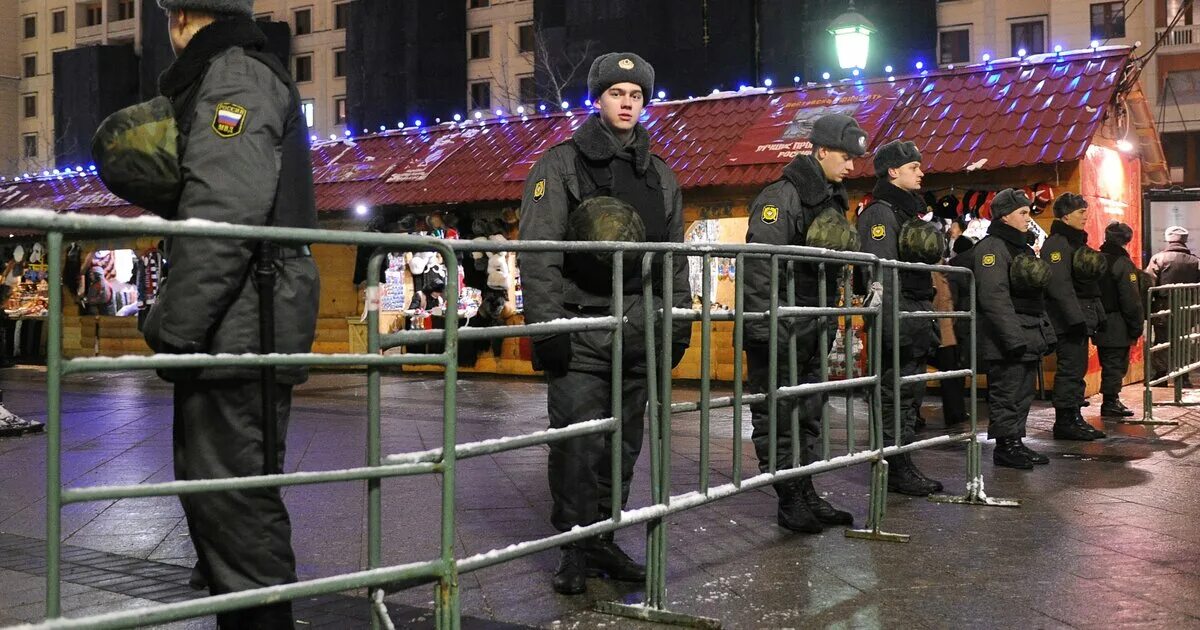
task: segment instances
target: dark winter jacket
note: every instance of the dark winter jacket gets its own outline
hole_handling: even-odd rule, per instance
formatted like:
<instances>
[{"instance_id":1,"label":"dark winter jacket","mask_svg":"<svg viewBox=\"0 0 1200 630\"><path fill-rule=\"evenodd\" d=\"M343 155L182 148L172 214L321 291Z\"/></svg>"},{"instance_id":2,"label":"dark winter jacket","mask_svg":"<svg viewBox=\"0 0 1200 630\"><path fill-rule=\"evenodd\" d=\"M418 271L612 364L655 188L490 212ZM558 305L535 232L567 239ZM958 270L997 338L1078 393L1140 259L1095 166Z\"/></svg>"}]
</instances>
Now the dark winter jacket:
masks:
<instances>
[{"instance_id":1,"label":"dark winter jacket","mask_svg":"<svg viewBox=\"0 0 1200 630\"><path fill-rule=\"evenodd\" d=\"M576 131L571 140L551 148L537 161L526 180L520 216L520 239L525 240L563 241L568 239L568 216L581 202L597 193L597 184L589 173L577 172L581 163L586 168L632 169L633 176L649 187L654 180L660 188L665 218L657 222L665 227L665 233L656 241L683 242L683 212L681 191L675 175L661 158L651 153L648 133L640 124L636 126L632 140L625 147L605 128L598 116L592 116ZM571 317L605 315L611 308L611 284L599 289L580 274L583 270L560 252L520 252L519 258L524 296L524 315L526 323L536 323ZM607 369L611 364L609 351L611 332L572 334L571 368L586 370ZM642 360L641 335L644 328L639 291L624 296L627 318L623 342L627 359ZM691 291L688 278L688 264L686 256L674 256L671 303L676 308L691 308ZM691 321L676 320L672 340L677 346L690 343ZM655 222L643 220L648 229Z\"/></svg>"},{"instance_id":2,"label":"dark winter jacket","mask_svg":"<svg viewBox=\"0 0 1200 630\"><path fill-rule=\"evenodd\" d=\"M1010 284L1009 269L1014 259L1021 254L1033 255L1024 233L996 219L988 228L988 235L972 248L972 268L975 274L978 311L979 356L986 361L1029 361L1038 360L1052 349L1057 341L1053 329L1043 311L1028 306L1037 303L1040 296L1019 295Z\"/></svg>"},{"instance_id":3,"label":"dark winter jacket","mask_svg":"<svg viewBox=\"0 0 1200 630\"><path fill-rule=\"evenodd\" d=\"M1085 283L1078 280L1073 266L1074 254L1078 249L1087 247L1087 232L1069 226L1057 218L1052 224L1050 234L1041 248L1041 258L1050 264L1051 282L1047 290L1047 313L1058 337L1073 334L1081 336L1094 334L1105 322L1105 312L1100 300L1099 287L1094 283Z\"/></svg>"},{"instance_id":4,"label":"dark winter jacket","mask_svg":"<svg viewBox=\"0 0 1200 630\"><path fill-rule=\"evenodd\" d=\"M1107 271L1099 282L1102 302L1108 317L1105 327L1093 336L1093 342L1098 347L1129 347L1143 334L1144 304L1145 295L1140 292L1139 274L1126 250L1119 245L1105 241L1100 250L1107 260Z\"/></svg>"},{"instance_id":5,"label":"dark winter jacket","mask_svg":"<svg viewBox=\"0 0 1200 630\"><path fill-rule=\"evenodd\" d=\"M844 215L848 210L848 196L844 184L828 182L816 158L811 155L801 155L785 166L782 178L764 188L750 205L746 243L772 245L805 245L808 228L821 213L831 209ZM745 310L749 312L763 312L770 309L771 266L768 258L747 258L743 266L745 273ZM819 306L819 270L816 264L796 263L794 274L796 305ZM745 323L746 344L762 346L769 342L769 323L764 320ZM826 285L827 305L836 306L841 265L826 264ZM779 265L779 304L787 304L786 266L782 261ZM801 320L779 320L779 339L783 342L788 336L789 326L794 323L805 329L812 324Z\"/></svg>"},{"instance_id":6,"label":"dark winter jacket","mask_svg":"<svg viewBox=\"0 0 1200 630\"><path fill-rule=\"evenodd\" d=\"M1171 284L1183 284L1200 283L1200 259L1191 252L1185 243L1168 243L1162 251L1152 256L1145 270L1151 275L1156 286Z\"/></svg>"},{"instance_id":7,"label":"dark winter jacket","mask_svg":"<svg viewBox=\"0 0 1200 630\"><path fill-rule=\"evenodd\" d=\"M857 228L863 252L873 254L882 259L899 260L899 234L904 224L917 217L926 208L923 199L913 193L904 190L881 178L873 190L874 201L864 209L857 219ZM900 282L900 310L905 311L932 311L932 302L935 292L931 271L900 270L898 274ZM923 350L933 347L937 341L935 320L908 319L901 321L900 344L911 351L917 345ZM892 269L884 269L881 280L884 289L883 310L884 345L889 348L893 342L892 320L889 314L895 294ZM869 286L870 267L863 266L858 268L864 277L862 288Z\"/></svg>"},{"instance_id":8,"label":"dark winter jacket","mask_svg":"<svg viewBox=\"0 0 1200 630\"><path fill-rule=\"evenodd\" d=\"M200 30L160 81L160 90L173 101L181 130L181 169L184 185L174 220L196 219L259 226L316 227L307 131L300 116L298 92L281 64L253 56L265 46L265 38L250 19L221 20ZM259 251L258 242L192 237L170 238L166 252L172 268L143 329L149 346L160 352L259 353L259 297L253 274ZM295 246L286 246L283 257L275 262L275 352L302 353L311 351L319 302L319 279L313 259ZM163 377L176 382L192 379L257 379L261 371L256 368L208 368L163 372ZM306 368L281 367L276 369L278 382L296 384L307 379Z\"/></svg>"}]
</instances>

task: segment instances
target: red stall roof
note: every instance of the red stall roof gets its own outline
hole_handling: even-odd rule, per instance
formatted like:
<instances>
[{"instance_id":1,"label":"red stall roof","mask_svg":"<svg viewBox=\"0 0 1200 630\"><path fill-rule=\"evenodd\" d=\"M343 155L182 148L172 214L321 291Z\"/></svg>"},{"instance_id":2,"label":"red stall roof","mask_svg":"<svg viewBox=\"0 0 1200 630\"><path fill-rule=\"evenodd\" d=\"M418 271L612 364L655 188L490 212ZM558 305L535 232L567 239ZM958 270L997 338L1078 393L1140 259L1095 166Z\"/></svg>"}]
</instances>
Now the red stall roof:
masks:
<instances>
[{"instance_id":1,"label":"red stall roof","mask_svg":"<svg viewBox=\"0 0 1200 630\"><path fill-rule=\"evenodd\" d=\"M921 147L926 173L948 173L1074 161L1082 158L1104 121L1128 65L1131 49L1123 46L1003 60L888 79L846 81L775 90L758 88L692 99L650 104L644 121L657 151L675 171L685 189L719 186L761 186L779 177L782 165L811 146L805 141L814 119L827 112L853 114L871 136L870 151L888 140L907 139ZM360 203L418 205L519 201L528 170L544 151L567 138L587 116L586 110L443 124L317 143L312 152L319 210L344 211ZM109 214L127 204L107 193L94 176L79 175L0 184L0 208L31 206ZM872 176L870 158L857 161L852 177Z\"/></svg>"}]
</instances>

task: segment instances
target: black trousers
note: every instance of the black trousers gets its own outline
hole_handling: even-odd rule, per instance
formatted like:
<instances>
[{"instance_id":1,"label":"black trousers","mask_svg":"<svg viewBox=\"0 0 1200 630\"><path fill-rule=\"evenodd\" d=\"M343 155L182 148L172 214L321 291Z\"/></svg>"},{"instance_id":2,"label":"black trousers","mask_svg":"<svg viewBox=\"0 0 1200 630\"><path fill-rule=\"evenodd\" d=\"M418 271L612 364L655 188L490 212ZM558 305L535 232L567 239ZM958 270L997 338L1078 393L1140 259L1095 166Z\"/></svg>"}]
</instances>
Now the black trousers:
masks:
<instances>
[{"instance_id":1,"label":"black trousers","mask_svg":"<svg viewBox=\"0 0 1200 630\"><path fill-rule=\"evenodd\" d=\"M893 381L895 377L892 350L885 347L882 359L884 366L881 389L883 433L886 444L896 444L895 422L896 402ZM901 384L899 405L901 416L901 445L915 441L915 425L926 386L925 382ZM919 356L910 356L902 350L900 368L901 377L919 374L925 371L929 357L923 354Z\"/></svg>"},{"instance_id":2,"label":"black trousers","mask_svg":"<svg viewBox=\"0 0 1200 630\"><path fill-rule=\"evenodd\" d=\"M943 420L948 423L964 422L968 420L966 405L967 389L966 380L962 378L941 380L939 384L943 408ZM963 369L969 366L961 360L959 346L953 345L940 347L935 356L934 366L940 371L949 371Z\"/></svg>"},{"instance_id":3,"label":"black trousers","mask_svg":"<svg viewBox=\"0 0 1200 630\"><path fill-rule=\"evenodd\" d=\"M1083 405L1085 388L1084 378L1087 369L1088 353L1088 337L1070 336L1064 334L1058 340L1056 351L1057 360L1052 398L1055 409L1078 409Z\"/></svg>"},{"instance_id":4,"label":"black trousers","mask_svg":"<svg viewBox=\"0 0 1200 630\"><path fill-rule=\"evenodd\" d=\"M821 410L827 398L826 393L778 400L776 407L776 469L792 468L793 448L798 448L801 465L819 461L818 446L821 440ZM750 405L753 427L752 436L761 472L769 471L770 441L769 404L765 401ZM749 393L767 393L769 384L769 350L765 347L751 346L746 348ZM808 339L798 338L798 352L797 371L799 383L814 383L820 380L819 356L816 352L817 340L815 336ZM778 353L777 386L783 387L788 384L788 355L782 351ZM800 435L794 441L791 430L791 411L794 407L799 410Z\"/></svg>"},{"instance_id":5,"label":"black trousers","mask_svg":"<svg viewBox=\"0 0 1200 630\"><path fill-rule=\"evenodd\" d=\"M1026 424L1033 399L1036 379L1037 361L991 361L987 368L989 425L987 431L988 439L1022 437L1026 436Z\"/></svg>"},{"instance_id":6,"label":"black trousers","mask_svg":"<svg viewBox=\"0 0 1200 630\"><path fill-rule=\"evenodd\" d=\"M291 544L291 528L288 513L277 487L247 490L191 494L180 497L198 558L197 569L204 575L212 595L295 582L295 560ZM212 479L260 475L263 471L263 455L260 382L254 381L195 381L175 384L173 437L175 477L179 480ZM219 614L216 619L220 628L293 628L290 601L259 608ZM291 404L292 386L277 384L278 462L282 465Z\"/></svg>"},{"instance_id":7,"label":"black trousers","mask_svg":"<svg viewBox=\"0 0 1200 630\"><path fill-rule=\"evenodd\" d=\"M592 434L552 443L549 451L548 476L553 505L551 517L552 524L558 531L567 531L576 526L585 526L610 517L612 495L611 434ZM569 371L563 374L548 376L548 410L551 428L562 428L572 424L611 416L611 374L580 371ZM647 399L645 375L629 373L622 379L621 506L627 502L635 465L642 447Z\"/></svg>"},{"instance_id":8,"label":"black trousers","mask_svg":"<svg viewBox=\"0 0 1200 630\"><path fill-rule=\"evenodd\" d=\"M1130 346L1119 346L1117 347L1098 347L1098 354L1101 367L1101 393L1105 399L1116 399L1119 395L1123 381L1129 366Z\"/></svg>"}]
</instances>

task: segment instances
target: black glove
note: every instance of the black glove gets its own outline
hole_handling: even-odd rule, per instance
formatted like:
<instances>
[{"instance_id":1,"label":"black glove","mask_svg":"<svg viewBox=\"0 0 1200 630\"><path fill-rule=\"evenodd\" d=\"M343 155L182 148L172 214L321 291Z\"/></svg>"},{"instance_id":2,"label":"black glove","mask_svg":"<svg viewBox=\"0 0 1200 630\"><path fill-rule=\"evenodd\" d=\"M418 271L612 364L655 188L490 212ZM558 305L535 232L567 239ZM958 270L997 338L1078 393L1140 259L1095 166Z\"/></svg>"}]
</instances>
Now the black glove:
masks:
<instances>
[{"instance_id":1,"label":"black glove","mask_svg":"<svg viewBox=\"0 0 1200 630\"><path fill-rule=\"evenodd\" d=\"M1136 340L1143 335L1143 328L1140 326L1136 327L1130 327L1126 330L1131 340Z\"/></svg>"},{"instance_id":2,"label":"black glove","mask_svg":"<svg viewBox=\"0 0 1200 630\"><path fill-rule=\"evenodd\" d=\"M1027 346L1024 344L1020 344L1008 348L1007 355L1009 358L1016 359L1021 359L1024 355L1026 351Z\"/></svg>"},{"instance_id":3,"label":"black glove","mask_svg":"<svg viewBox=\"0 0 1200 630\"><path fill-rule=\"evenodd\" d=\"M563 333L533 342L534 357L542 370L551 373L565 373L568 369L572 353L570 335Z\"/></svg>"},{"instance_id":4,"label":"black glove","mask_svg":"<svg viewBox=\"0 0 1200 630\"><path fill-rule=\"evenodd\" d=\"M1087 336L1087 327L1086 322L1078 322L1069 326L1066 332L1068 337L1073 337L1075 338Z\"/></svg>"},{"instance_id":5,"label":"black glove","mask_svg":"<svg viewBox=\"0 0 1200 630\"><path fill-rule=\"evenodd\" d=\"M673 345L671 356L671 365L672 369L676 368L682 360L689 345L677 343Z\"/></svg>"}]
</instances>

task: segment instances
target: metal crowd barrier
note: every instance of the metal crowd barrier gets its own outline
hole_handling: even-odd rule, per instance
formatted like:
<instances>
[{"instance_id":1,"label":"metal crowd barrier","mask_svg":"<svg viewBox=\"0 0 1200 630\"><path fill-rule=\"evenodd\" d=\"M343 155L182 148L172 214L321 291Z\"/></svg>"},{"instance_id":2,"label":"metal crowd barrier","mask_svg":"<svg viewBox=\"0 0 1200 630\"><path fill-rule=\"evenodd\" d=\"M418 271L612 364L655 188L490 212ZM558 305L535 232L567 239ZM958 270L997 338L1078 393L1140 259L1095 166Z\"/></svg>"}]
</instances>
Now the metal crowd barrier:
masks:
<instances>
[{"instance_id":1,"label":"metal crowd barrier","mask_svg":"<svg viewBox=\"0 0 1200 630\"><path fill-rule=\"evenodd\" d=\"M1143 418L1139 420L1123 419L1119 422L1158 425L1177 425L1179 422L1155 420L1153 416L1154 404L1151 387L1171 382L1173 389L1173 404L1179 406L1198 403L1185 403L1182 398L1183 382L1191 371L1200 368L1200 284L1171 284L1151 287L1146 291L1144 331L1144 374ZM1156 353L1165 354L1166 373L1155 377L1156 371L1154 364ZM1163 310L1153 310L1164 306Z\"/></svg>"},{"instance_id":2,"label":"metal crowd barrier","mask_svg":"<svg viewBox=\"0 0 1200 630\"><path fill-rule=\"evenodd\" d=\"M647 584L643 604L600 603L598 609L617 615L701 627L718 627L719 622L665 610L666 516L780 481L869 462L873 466L870 513L864 530L846 531L847 536L898 541L908 537L881 531L887 488L887 456L949 443L968 442L965 495L930 500L983 505L1019 505L1014 501L991 499L984 492L976 424L974 311L901 313L896 299L890 316L895 325L903 318L968 318L972 321L971 368L895 378L891 386L897 390L905 382L971 377L971 431L888 447L882 438L880 299L862 307L826 305L823 272L819 306L797 306L792 275L796 264L870 266L876 279L885 270L915 269L968 274L963 268L882 261L871 255L799 247L557 242L492 242L452 241L401 235L86 216L31 210L0 212L0 226L47 232L50 286L47 388L47 619L38 628L124 628L173 621L321 594L367 588L373 628L392 627L384 600L384 585L435 582L435 626L450 630L460 627L459 575L635 524L647 523ZM94 235L158 235L376 246L368 271L368 346L366 354L166 355L64 359L62 355L63 298L62 293L63 235L68 233ZM108 370L236 366L366 366L367 375L367 466L348 469L120 486L64 488L61 482L61 383L63 375ZM294 583L75 619L60 616L61 508L70 503L346 481L365 480L368 490L368 553L366 570ZM701 256L706 270L714 257L734 257L740 270L747 259L768 259L773 272L785 265L786 305L779 305L779 273L772 273L770 310L745 312L743 275L736 276L734 311L714 311L706 298L701 309L644 308L650 435L651 505L622 511L619 492L614 492L610 519L565 532L461 558L454 554L457 461L599 432L612 435L612 488L621 488L620 424L624 312L624 253L642 253L643 299L652 305L654 261L662 261L661 295L671 296L674 256ZM611 315L481 329L459 327L457 308L446 308L444 329L379 334L379 272L385 251L436 251L444 257L449 279L457 278L457 252L588 252L612 256L613 300ZM457 345L459 341L607 329L613 331L612 416L530 434L459 444L456 438ZM797 448L790 468L778 468L774 422L769 437L772 456L768 472L742 479L742 405L767 400L773 420L778 400L833 391L847 392L847 453L831 458L828 412L822 409L823 460L801 466ZM383 455L381 448L381 384L384 368L403 365L435 365L443 367L443 447L426 451ZM435 560L383 566L382 483L384 478L431 473L442 475L440 551ZM653 357L669 357L674 319L701 320L701 399L697 402L673 403L670 368ZM777 384L779 318L820 317L821 382L797 384L795 329L789 333L789 383ZM698 489L672 495L670 415L699 411L702 437ZM850 347L854 316L863 317L868 333L869 375L854 376L852 352L848 348L846 379L829 381L829 323L844 317ZM771 377L767 394L744 395L742 350L746 320L769 321ZM734 321L734 396L712 398L710 322ZM709 481L712 409L733 408L732 482L714 486ZM868 448L856 449L851 390L868 390ZM428 343L443 344L438 353L384 353L391 348ZM797 408L791 414L793 436L800 436ZM710 275L704 273L704 296L710 295ZM662 340L656 344L654 327L659 326Z\"/></svg>"}]
</instances>

